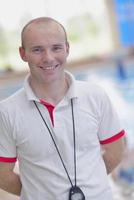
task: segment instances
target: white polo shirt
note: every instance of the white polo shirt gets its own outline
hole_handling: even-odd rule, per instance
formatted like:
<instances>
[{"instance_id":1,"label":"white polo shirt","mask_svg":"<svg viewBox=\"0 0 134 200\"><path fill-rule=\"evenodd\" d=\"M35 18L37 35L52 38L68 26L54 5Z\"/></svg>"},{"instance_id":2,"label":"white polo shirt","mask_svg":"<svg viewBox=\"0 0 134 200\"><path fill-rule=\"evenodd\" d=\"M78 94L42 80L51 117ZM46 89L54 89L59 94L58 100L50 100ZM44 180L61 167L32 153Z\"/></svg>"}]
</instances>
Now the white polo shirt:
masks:
<instances>
[{"instance_id":1,"label":"white polo shirt","mask_svg":"<svg viewBox=\"0 0 134 200\"><path fill-rule=\"evenodd\" d=\"M100 144L105 144L116 140L124 135L124 131L122 131L117 115L104 91L99 87L86 82L76 81L70 73L66 72L67 79L70 86L66 95L53 110L53 118L54 126L53 126L47 109L34 94L28 83L28 77L26 80L23 88L13 95L0 103L0 162L15 162L17 158L18 160L22 185L21 200L68 200L69 190L71 186L59 157L49 133L40 116L32 100L35 100L43 116L52 132L68 172L73 183L74 183L74 175L73 132L73 128L70 99L73 99L76 137L77 174L77 184L83 191L87 200L112 200L112 195L109 186L104 162L101 155Z\"/></svg>"}]
</instances>

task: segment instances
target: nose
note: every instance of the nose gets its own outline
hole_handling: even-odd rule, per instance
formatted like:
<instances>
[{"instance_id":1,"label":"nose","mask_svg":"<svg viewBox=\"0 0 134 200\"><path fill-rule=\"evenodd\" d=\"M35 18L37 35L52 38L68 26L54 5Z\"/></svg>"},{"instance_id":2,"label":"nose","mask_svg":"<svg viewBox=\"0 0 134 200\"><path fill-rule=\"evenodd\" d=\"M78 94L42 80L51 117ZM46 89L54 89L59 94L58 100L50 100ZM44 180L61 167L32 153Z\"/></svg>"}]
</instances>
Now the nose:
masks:
<instances>
[{"instance_id":1,"label":"nose","mask_svg":"<svg viewBox=\"0 0 134 200\"><path fill-rule=\"evenodd\" d=\"M44 51L42 56L43 62L48 62L53 61L54 57L53 53L49 50L44 50Z\"/></svg>"}]
</instances>

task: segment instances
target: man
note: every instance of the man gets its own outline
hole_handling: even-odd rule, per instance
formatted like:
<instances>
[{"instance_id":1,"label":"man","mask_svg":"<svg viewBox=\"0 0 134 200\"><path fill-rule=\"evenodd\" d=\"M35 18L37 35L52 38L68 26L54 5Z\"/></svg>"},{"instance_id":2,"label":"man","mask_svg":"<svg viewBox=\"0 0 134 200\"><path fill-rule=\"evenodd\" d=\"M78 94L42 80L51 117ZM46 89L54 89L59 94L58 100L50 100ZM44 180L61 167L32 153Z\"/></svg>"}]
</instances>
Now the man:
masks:
<instances>
[{"instance_id":1,"label":"man","mask_svg":"<svg viewBox=\"0 0 134 200\"><path fill-rule=\"evenodd\" d=\"M26 79L23 88L7 99L3 100L0 105L0 187L6 191L20 196L20 200L66 200L70 199L91 200L112 200L111 191L109 187L107 175L116 167L122 158L123 150L123 139L124 131L121 129L117 115L104 91L100 88L89 83L75 80L73 76L65 70L66 60L69 53L69 45L64 27L52 18L42 17L31 21L22 29L22 45L19 50L21 58L29 64L30 72ZM20 175L14 172L15 160L18 160Z\"/></svg>"}]
</instances>

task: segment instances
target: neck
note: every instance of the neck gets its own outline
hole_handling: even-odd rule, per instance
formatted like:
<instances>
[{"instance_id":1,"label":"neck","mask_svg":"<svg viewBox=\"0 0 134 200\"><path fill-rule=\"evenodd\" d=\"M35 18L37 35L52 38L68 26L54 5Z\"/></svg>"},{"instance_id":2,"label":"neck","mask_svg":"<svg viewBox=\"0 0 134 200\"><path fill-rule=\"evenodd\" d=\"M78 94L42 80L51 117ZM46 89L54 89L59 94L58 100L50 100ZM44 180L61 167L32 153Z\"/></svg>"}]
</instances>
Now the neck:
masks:
<instances>
[{"instance_id":1,"label":"neck","mask_svg":"<svg viewBox=\"0 0 134 200\"><path fill-rule=\"evenodd\" d=\"M59 80L56 82L49 84L51 83L45 84L37 84L39 85L32 83L34 82L30 81L30 86L31 84L32 89L37 97L40 99L43 99L47 102L53 105L57 105L65 95L68 89L68 84L66 79L65 76L63 80Z\"/></svg>"}]
</instances>

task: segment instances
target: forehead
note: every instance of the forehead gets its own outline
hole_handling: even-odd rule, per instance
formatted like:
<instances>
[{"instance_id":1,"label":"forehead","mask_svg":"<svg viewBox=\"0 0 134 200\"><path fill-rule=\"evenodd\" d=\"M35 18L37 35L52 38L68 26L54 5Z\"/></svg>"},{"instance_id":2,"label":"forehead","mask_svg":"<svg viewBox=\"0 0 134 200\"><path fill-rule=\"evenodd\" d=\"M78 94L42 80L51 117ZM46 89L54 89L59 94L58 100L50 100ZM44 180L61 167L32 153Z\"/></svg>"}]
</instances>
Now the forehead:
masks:
<instances>
[{"instance_id":1,"label":"forehead","mask_svg":"<svg viewBox=\"0 0 134 200\"><path fill-rule=\"evenodd\" d=\"M29 43L31 41L42 41L42 39L45 41L50 41L53 42L51 41L63 42L61 41L65 42L65 34L64 30L60 24L54 22L44 23L46 22L41 22L39 23L32 23L27 26L23 32L22 38L24 43Z\"/></svg>"}]
</instances>

